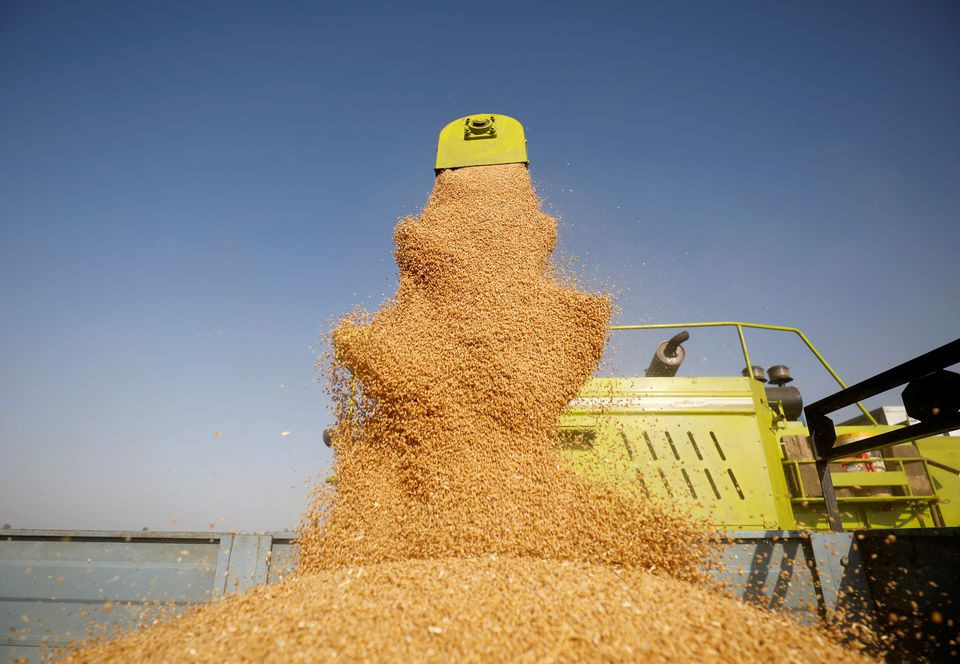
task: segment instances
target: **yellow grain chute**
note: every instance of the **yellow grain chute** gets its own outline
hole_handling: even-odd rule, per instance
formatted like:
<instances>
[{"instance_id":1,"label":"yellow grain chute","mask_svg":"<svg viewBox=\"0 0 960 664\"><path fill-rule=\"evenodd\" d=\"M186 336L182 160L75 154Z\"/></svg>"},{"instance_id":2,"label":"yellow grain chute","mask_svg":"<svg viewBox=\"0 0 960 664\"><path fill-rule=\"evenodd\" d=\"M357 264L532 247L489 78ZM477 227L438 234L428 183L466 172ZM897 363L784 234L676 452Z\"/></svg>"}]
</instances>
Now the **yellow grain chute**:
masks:
<instances>
[{"instance_id":1,"label":"yellow grain chute","mask_svg":"<svg viewBox=\"0 0 960 664\"><path fill-rule=\"evenodd\" d=\"M475 114L452 121L443 128L439 136L435 169L437 173L445 169L474 166L514 163L528 163L525 138L523 126L515 119L506 115L488 114Z\"/></svg>"}]
</instances>

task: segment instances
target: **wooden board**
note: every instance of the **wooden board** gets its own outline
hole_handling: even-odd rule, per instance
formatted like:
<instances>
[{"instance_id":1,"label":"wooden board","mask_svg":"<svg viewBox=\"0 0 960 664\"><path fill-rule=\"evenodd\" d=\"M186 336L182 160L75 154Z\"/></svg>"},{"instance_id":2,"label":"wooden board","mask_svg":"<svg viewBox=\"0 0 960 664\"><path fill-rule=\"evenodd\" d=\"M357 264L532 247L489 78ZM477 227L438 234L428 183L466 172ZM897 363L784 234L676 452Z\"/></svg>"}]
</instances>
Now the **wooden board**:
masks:
<instances>
[{"instance_id":1,"label":"wooden board","mask_svg":"<svg viewBox=\"0 0 960 664\"><path fill-rule=\"evenodd\" d=\"M811 444L809 437L800 435L787 435L782 437L786 459L799 461L814 459ZM822 497L822 490L815 464L798 464L802 493L807 497ZM798 492L794 497L802 497ZM796 486L790 489L795 490Z\"/></svg>"},{"instance_id":2,"label":"wooden board","mask_svg":"<svg viewBox=\"0 0 960 664\"><path fill-rule=\"evenodd\" d=\"M882 449L882 455L886 458L916 458L918 461L902 461L903 469L907 477L912 494L926 496L933 495L934 491L926 471L922 457L914 443L906 443ZM888 468L894 465L889 463Z\"/></svg>"}]
</instances>

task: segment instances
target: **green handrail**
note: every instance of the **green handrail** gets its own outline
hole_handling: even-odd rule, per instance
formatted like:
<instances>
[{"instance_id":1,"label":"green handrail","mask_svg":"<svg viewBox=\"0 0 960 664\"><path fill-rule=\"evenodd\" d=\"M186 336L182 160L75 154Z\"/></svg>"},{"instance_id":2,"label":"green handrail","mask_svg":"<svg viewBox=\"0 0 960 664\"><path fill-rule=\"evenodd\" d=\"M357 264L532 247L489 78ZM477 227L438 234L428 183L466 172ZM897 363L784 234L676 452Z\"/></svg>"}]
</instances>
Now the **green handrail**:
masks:
<instances>
[{"instance_id":1,"label":"green handrail","mask_svg":"<svg viewBox=\"0 0 960 664\"><path fill-rule=\"evenodd\" d=\"M738 333L748 373L752 365L743 330L745 328L787 332L792 332L798 336L840 386L844 390L847 386L837 373L802 331L794 327L760 324L737 321L717 321L709 322L670 324L618 325L608 327L610 331L629 330L672 329L679 328L718 327L727 326L736 328ZM877 421L863 405L858 401L856 405L872 424L877 425Z\"/></svg>"}]
</instances>

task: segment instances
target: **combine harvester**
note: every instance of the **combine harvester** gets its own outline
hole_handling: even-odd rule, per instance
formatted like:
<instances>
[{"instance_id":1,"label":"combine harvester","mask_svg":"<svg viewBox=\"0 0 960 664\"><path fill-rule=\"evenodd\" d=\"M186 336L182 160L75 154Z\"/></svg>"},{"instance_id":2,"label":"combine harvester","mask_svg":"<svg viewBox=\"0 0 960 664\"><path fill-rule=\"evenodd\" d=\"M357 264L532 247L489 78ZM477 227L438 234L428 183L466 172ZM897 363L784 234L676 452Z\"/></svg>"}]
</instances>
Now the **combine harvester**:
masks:
<instances>
[{"instance_id":1,"label":"combine harvester","mask_svg":"<svg viewBox=\"0 0 960 664\"><path fill-rule=\"evenodd\" d=\"M615 326L615 330L682 330L657 346L644 377L594 378L586 384L558 423L559 454L587 476L670 504L717 525L730 537L718 574L746 601L791 612L802 622L839 619L867 624L887 635L893 661L948 660L959 651L960 609L960 438L943 435L960 428L960 375L946 369L960 362L960 339L848 388L800 329L740 322ZM135 625L145 605L163 604L176 610L263 583L275 583L295 566L296 545L293 533L255 534L6 530L0 536L0 661L23 656L32 662L41 659L44 646L61 647L85 637L92 625ZM452 121L440 133L435 171L459 167L528 162L523 126L513 118L483 113ZM842 389L805 407L786 366L753 366L744 331L754 328L796 335ZM746 368L739 376L679 376L689 336L717 326L736 330ZM891 408L868 411L858 402L903 385L904 414L890 421ZM830 414L856 403L863 413L857 422L835 426Z\"/></svg>"}]
</instances>

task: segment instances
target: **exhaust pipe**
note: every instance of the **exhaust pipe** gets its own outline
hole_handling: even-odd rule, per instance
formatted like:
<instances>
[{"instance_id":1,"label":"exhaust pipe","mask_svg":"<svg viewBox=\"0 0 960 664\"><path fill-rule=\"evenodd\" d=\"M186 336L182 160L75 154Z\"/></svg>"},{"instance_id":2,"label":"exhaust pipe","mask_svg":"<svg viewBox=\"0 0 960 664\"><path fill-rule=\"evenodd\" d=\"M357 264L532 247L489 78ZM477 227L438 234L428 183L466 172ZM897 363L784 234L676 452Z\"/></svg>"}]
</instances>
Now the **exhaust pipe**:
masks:
<instances>
[{"instance_id":1,"label":"exhaust pipe","mask_svg":"<svg viewBox=\"0 0 960 664\"><path fill-rule=\"evenodd\" d=\"M684 330L669 339L659 344L645 373L645 377L674 377L685 358L685 350L681 344L687 341L690 337L689 332Z\"/></svg>"}]
</instances>

